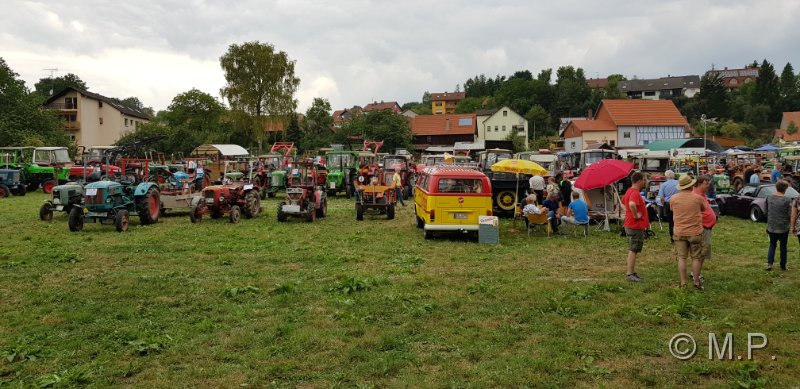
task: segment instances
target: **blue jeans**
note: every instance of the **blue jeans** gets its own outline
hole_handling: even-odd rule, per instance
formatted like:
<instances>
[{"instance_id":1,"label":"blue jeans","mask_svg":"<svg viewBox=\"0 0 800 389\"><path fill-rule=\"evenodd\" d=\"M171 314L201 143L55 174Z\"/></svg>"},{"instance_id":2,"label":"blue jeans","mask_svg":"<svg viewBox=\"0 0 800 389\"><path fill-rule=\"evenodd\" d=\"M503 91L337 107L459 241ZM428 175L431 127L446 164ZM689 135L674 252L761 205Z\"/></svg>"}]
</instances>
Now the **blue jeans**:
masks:
<instances>
[{"instance_id":1,"label":"blue jeans","mask_svg":"<svg viewBox=\"0 0 800 389\"><path fill-rule=\"evenodd\" d=\"M395 191L397 199L401 204L403 206L405 206L403 199L403 188L401 187L397 187L399 188L395 188Z\"/></svg>"},{"instance_id":2,"label":"blue jeans","mask_svg":"<svg viewBox=\"0 0 800 389\"><path fill-rule=\"evenodd\" d=\"M768 232L770 243L769 242L768 261L768 265L772 265L774 261L776 246L779 242L780 246L780 265L781 269L785 269L787 262L787 248L788 232L784 233L774 233Z\"/></svg>"},{"instance_id":3,"label":"blue jeans","mask_svg":"<svg viewBox=\"0 0 800 389\"><path fill-rule=\"evenodd\" d=\"M555 216L555 211L551 210L552 211L549 211L547 215L550 221L552 230L555 234L558 230L558 226L560 223L560 219Z\"/></svg>"}]
</instances>

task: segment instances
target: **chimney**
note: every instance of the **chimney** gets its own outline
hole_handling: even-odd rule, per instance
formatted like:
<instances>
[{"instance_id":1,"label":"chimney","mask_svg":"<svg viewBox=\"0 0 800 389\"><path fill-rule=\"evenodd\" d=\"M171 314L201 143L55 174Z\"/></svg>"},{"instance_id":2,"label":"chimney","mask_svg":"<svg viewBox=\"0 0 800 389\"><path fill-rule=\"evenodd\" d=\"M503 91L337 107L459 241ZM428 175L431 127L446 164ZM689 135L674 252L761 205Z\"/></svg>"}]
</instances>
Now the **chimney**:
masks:
<instances>
[{"instance_id":1,"label":"chimney","mask_svg":"<svg viewBox=\"0 0 800 389\"><path fill-rule=\"evenodd\" d=\"M590 108L588 109L587 110L587 119L589 120L593 120L593 112L591 108Z\"/></svg>"},{"instance_id":2,"label":"chimney","mask_svg":"<svg viewBox=\"0 0 800 389\"><path fill-rule=\"evenodd\" d=\"M450 119L448 118L446 118L445 123L445 129L448 130L450 129Z\"/></svg>"}]
</instances>

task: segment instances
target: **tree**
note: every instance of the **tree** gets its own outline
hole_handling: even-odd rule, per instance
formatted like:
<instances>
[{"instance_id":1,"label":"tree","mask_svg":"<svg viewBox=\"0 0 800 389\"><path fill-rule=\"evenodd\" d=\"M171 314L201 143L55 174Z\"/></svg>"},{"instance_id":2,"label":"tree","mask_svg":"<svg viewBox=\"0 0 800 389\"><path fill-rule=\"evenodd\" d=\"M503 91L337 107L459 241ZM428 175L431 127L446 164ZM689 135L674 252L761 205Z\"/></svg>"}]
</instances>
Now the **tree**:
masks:
<instances>
[{"instance_id":1,"label":"tree","mask_svg":"<svg viewBox=\"0 0 800 389\"><path fill-rule=\"evenodd\" d=\"M579 68L576 69L571 66L559 67L556 74L557 78L555 86L555 98L552 109L553 117L575 116L586 111L588 107L587 103L590 99L591 93L590 89L587 85L583 69Z\"/></svg>"},{"instance_id":2,"label":"tree","mask_svg":"<svg viewBox=\"0 0 800 389\"><path fill-rule=\"evenodd\" d=\"M767 107L767 119L775 122L780 115L777 104L779 99L780 89L780 82L771 63L764 59L759 70L759 75L755 82L755 87L752 98L751 105L762 105Z\"/></svg>"},{"instance_id":3,"label":"tree","mask_svg":"<svg viewBox=\"0 0 800 389\"><path fill-rule=\"evenodd\" d=\"M526 151L525 139L524 136L520 136L516 131L511 131L507 136L505 140L511 142L512 146L512 152L516 153L519 152Z\"/></svg>"},{"instance_id":4,"label":"tree","mask_svg":"<svg viewBox=\"0 0 800 389\"><path fill-rule=\"evenodd\" d=\"M266 135L263 129L265 116L288 116L294 113L298 101L293 97L301 81L295 75L295 61L290 60L286 52L276 51L273 45L256 41L245 43L241 45L233 44L229 46L228 51L219 59L227 84L219 91L228 102L233 110L239 111L245 114L242 125L258 143L259 151Z\"/></svg>"},{"instance_id":5,"label":"tree","mask_svg":"<svg viewBox=\"0 0 800 389\"><path fill-rule=\"evenodd\" d=\"M3 58L0 58L0 146L68 146L70 142L61 122L52 110L42 109L43 97L35 93L30 93L22 80L18 78L19 75L10 69Z\"/></svg>"},{"instance_id":6,"label":"tree","mask_svg":"<svg viewBox=\"0 0 800 389\"><path fill-rule=\"evenodd\" d=\"M780 101L779 108L781 112L785 112L794 111L800 108L800 91L798 87L798 78L794 73L792 65L787 62L780 76Z\"/></svg>"},{"instance_id":7,"label":"tree","mask_svg":"<svg viewBox=\"0 0 800 389\"><path fill-rule=\"evenodd\" d=\"M50 77L42 78L34 84L35 93L45 97L49 97L59 93L68 87L72 87L81 90L87 90L89 89L85 82L76 75L72 73L65 74L67 75L52 78Z\"/></svg>"},{"instance_id":8,"label":"tree","mask_svg":"<svg viewBox=\"0 0 800 389\"><path fill-rule=\"evenodd\" d=\"M700 86L700 90L694 98L700 102L699 111L705 111L699 114L705 114L709 117L715 117L719 118L727 116L728 106L728 97L722 77L719 73L714 74L710 73L706 73L701 79Z\"/></svg>"},{"instance_id":9,"label":"tree","mask_svg":"<svg viewBox=\"0 0 800 389\"><path fill-rule=\"evenodd\" d=\"M790 135L796 134L798 132L798 128L795 124L794 121L791 121L787 127L786 133Z\"/></svg>"},{"instance_id":10,"label":"tree","mask_svg":"<svg viewBox=\"0 0 800 389\"><path fill-rule=\"evenodd\" d=\"M147 107L136 97L131 96L123 99L115 98L110 98L114 101L129 108L143 113L151 117L155 116L155 113L152 107Z\"/></svg>"},{"instance_id":11,"label":"tree","mask_svg":"<svg viewBox=\"0 0 800 389\"><path fill-rule=\"evenodd\" d=\"M484 98L480 97L468 97L462 100L457 104L455 112L458 113L475 113L477 110L482 108Z\"/></svg>"},{"instance_id":12,"label":"tree","mask_svg":"<svg viewBox=\"0 0 800 389\"><path fill-rule=\"evenodd\" d=\"M291 115L284 136L285 141L292 142L299 145L302 140L303 135L298 118L298 115Z\"/></svg>"},{"instance_id":13,"label":"tree","mask_svg":"<svg viewBox=\"0 0 800 389\"><path fill-rule=\"evenodd\" d=\"M538 138L554 134L552 123L552 115L540 105L534 105L525 115L526 120L529 122L529 129L528 133L529 139L533 140L535 135Z\"/></svg>"},{"instance_id":14,"label":"tree","mask_svg":"<svg viewBox=\"0 0 800 389\"><path fill-rule=\"evenodd\" d=\"M409 122L406 117L388 110L383 110L357 116L348 122L344 123L341 129L336 135L336 140L345 144L348 136L359 136L366 140L384 141L382 150L393 151L398 148L410 148L412 136Z\"/></svg>"},{"instance_id":15,"label":"tree","mask_svg":"<svg viewBox=\"0 0 800 389\"><path fill-rule=\"evenodd\" d=\"M328 100L323 98L314 98L311 106L307 109L305 118L302 123L301 127L304 133L300 148L304 150L316 149L325 146L330 143L333 125L333 120L331 114L331 106Z\"/></svg>"},{"instance_id":16,"label":"tree","mask_svg":"<svg viewBox=\"0 0 800 389\"><path fill-rule=\"evenodd\" d=\"M531 72L528 70L520 70L522 71L517 71L508 79L520 79L524 80L529 81L533 80L533 76Z\"/></svg>"}]
</instances>

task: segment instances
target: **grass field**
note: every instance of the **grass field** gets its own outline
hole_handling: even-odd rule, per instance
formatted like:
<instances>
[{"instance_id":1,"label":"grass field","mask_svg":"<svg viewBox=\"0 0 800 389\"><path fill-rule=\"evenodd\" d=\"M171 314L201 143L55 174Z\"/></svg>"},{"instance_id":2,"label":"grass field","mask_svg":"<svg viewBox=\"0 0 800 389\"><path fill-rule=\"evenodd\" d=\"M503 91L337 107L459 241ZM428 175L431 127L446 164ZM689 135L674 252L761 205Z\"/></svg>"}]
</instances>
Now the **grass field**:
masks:
<instances>
[{"instance_id":1,"label":"grass field","mask_svg":"<svg viewBox=\"0 0 800 389\"><path fill-rule=\"evenodd\" d=\"M69 233L65 214L57 214L52 222L39 222L37 209L46 196L40 193L0 200L0 387L156 387L160 388L307 387L674 387L792 387L800 383L800 282L797 240L790 240L789 272L764 272L767 241L765 226L724 216L715 230L715 253L705 270L706 292L677 290L677 272L667 236L662 232L647 242L636 271L647 280L641 285L623 281L626 242L616 234L592 230L590 238L531 236L509 232L510 222L502 221L500 246L482 245L456 237L425 241L414 224L412 206L400 209L394 222L375 217L356 223L352 203L342 198L331 201L329 217L311 224L296 220L279 225L274 217L277 200L266 201L262 217L235 225L209 218L193 226L185 214L168 215L155 225L140 227L134 218L130 232L119 234L110 226L88 224L82 233ZM747 332L767 334L770 345L754 352L754 361L709 361L708 333L734 333L734 356L746 356ZM686 362L670 355L668 341L682 331L697 338L697 355Z\"/></svg>"}]
</instances>

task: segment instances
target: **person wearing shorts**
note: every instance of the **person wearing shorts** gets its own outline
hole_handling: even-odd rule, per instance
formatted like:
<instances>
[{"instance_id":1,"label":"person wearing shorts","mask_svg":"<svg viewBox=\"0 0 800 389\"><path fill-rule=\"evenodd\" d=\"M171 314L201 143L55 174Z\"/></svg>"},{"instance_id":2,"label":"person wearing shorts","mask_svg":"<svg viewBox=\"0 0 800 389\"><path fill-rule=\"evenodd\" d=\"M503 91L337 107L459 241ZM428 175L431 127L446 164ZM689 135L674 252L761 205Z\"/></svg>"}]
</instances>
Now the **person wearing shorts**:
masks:
<instances>
[{"instance_id":1,"label":"person wearing shorts","mask_svg":"<svg viewBox=\"0 0 800 389\"><path fill-rule=\"evenodd\" d=\"M703 261L711 259L712 235L712 230L718 220L708 200L709 191L713 180L710 175L703 175L698 178L694 188L693 193L699 196L706 201L707 209L702 212L703 238L703 249L701 254ZM702 274L699 274L699 279L702 284L704 282L704 278ZM694 278L694 274L690 273L690 278Z\"/></svg>"},{"instance_id":2,"label":"person wearing shorts","mask_svg":"<svg viewBox=\"0 0 800 389\"><path fill-rule=\"evenodd\" d=\"M644 177L641 172L636 172L631 175L632 185L621 200L622 206L626 209L626 214L624 224L625 231L629 241L629 247L627 259L627 265L626 280L633 282L642 282L643 278L638 275L635 271L635 265L636 257L642 250L649 226L649 221L645 205L640 192L645 187L646 183Z\"/></svg>"},{"instance_id":3,"label":"person wearing shorts","mask_svg":"<svg viewBox=\"0 0 800 389\"><path fill-rule=\"evenodd\" d=\"M697 181L687 174L682 176L678 182L678 188L680 192L672 196L670 203L673 214L674 224L673 246L677 255L680 287L684 288L687 284L686 260L690 259L692 263L693 284L695 289L703 290L703 286L699 278L702 269L703 259L703 243L704 231L702 221L702 213L709 208L707 200L693 193L692 189Z\"/></svg>"}]
</instances>

